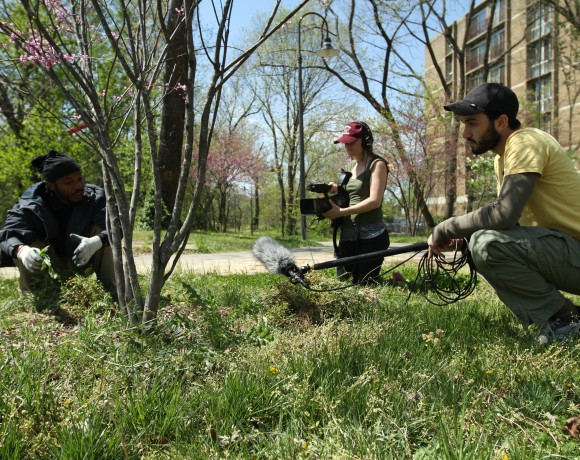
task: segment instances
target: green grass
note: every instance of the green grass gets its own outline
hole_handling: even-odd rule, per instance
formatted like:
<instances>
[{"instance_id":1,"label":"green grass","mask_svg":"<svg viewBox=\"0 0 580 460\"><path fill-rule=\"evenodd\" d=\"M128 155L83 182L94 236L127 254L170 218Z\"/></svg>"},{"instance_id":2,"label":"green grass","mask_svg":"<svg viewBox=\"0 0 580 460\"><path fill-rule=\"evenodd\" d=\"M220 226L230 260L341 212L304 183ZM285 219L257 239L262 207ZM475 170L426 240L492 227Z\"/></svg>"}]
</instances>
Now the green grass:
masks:
<instances>
[{"instance_id":1,"label":"green grass","mask_svg":"<svg viewBox=\"0 0 580 460\"><path fill-rule=\"evenodd\" d=\"M201 231L196 231L191 233L188 241L189 245L185 252L202 253L217 253L243 251L251 250L252 246L258 237L267 234L262 232L233 232L221 233ZM300 236L283 237L279 235L273 236L277 241L289 248L294 248L312 246L318 246L321 241L331 241L333 237L321 237L309 234L307 240L303 241ZM152 244L153 238L151 231L136 230L134 234L134 249L140 252L147 252ZM391 242L408 243L426 241L427 236L419 236L415 237L396 235L391 237Z\"/></svg>"},{"instance_id":2,"label":"green grass","mask_svg":"<svg viewBox=\"0 0 580 460\"><path fill-rule=\"evenodd\" d=\"M31 301L16 299L16 280L0 280L0 459L185 459L200 458L295 459L501 459L580 458L580 443L562 430L568 418L580 415L580 342L541 346L523 332L510 312L483 282L467 300L445 307L435 307L403 287L390 285L315 293L271 275L190 275L179 272L165 286L157 331L144 337L129 329L93 278L74 280L62 288L58 308L37 311ZM314 287L332 287L338 285L329 270L309 274ZM414 276L412 264L400 269L409 280Z\"/></svg>"}]
</instances>

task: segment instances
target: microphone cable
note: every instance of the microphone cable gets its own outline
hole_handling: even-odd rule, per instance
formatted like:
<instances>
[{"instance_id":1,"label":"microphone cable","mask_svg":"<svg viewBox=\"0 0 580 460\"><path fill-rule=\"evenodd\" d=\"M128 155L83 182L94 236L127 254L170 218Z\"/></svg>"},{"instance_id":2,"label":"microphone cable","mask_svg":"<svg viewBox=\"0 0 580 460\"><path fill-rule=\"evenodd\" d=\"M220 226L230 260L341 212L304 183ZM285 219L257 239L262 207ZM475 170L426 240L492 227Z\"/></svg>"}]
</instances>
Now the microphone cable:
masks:
<instances>
[{"instance_id":1,"label":"microphone cable","mask_svg":"<svg viewBox=\"0 0 580 460\"><path fill-rule=\"evenodd\" d=\"M451 259L446 259L442 257L434 257L429 260L428 251L424 253L418 263L416 278L409 287L409 294L406 301L407 303L413 293L419 293L430 303L437 306L445 306L466 298L474 291L477 283L477 272L469 251L467 247L467 240L464 240L463 245L455 250ZM332 288L316 289L310 286L303 286L313 292L333 292L359 286L361 285L354 283ZM381 278L417 256L422 251L417 251L387 270L382 272L377 278Z\"/></svg>"},{"instance_id":2,"label":"microphone cable","mask_svg":"<svg viewBox=\"0 0 580 460\"><path fill-rule=\"evenodd\" d=\"M307 287L310 291L315 292L331 292L336 291L343 290L354 287L361 287L361 285L353 282L345 285L332 288L316 289L311 287ZM386 275L399 267L403 265L418 255L422 251L417 251L408 257L387 270L381 272L376 278L382 278Z\"/></svg>"},{"instance_id":3,"label":"microphone cable","mask_svg":"<svg viewBox=\"0 0 580 460\"><path fill-rule=\"evenodd\" d=\"M428 253L424 254L419 262L417 273L413 286L409 295L408 301L412 292L419 291L428 302L434 305L441 306L448 305L466 298L474 291L477 281L477 272L467 245L467 240L463 240L462 249L456 249L451 260L440 257L428 258ZM464 269L468 271L467 277Z\"/></svg>"}]
</instances>

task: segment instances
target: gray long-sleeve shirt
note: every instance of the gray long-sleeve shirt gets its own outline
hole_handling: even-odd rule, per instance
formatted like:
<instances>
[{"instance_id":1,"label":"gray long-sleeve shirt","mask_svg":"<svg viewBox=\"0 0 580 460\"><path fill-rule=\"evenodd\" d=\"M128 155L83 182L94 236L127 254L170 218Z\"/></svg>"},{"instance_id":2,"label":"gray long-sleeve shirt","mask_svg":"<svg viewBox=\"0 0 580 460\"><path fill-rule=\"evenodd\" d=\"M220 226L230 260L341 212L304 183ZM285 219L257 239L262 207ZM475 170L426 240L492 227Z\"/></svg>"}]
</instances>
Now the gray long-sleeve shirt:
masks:
<instances>
[{"instance_id":1,"label":"gray long-sleeve shirt","mask_svg":"<svg viewBox=\"0 0 580 460\"><path fill-rule=\"evenodd\" d=\"M523 173L505 176L498 197L493 203L461 216L449 218L435 227L433 231L433 240L435 244L443 244L451 239L468 237L478 230L484 229L507 230L516 226L525 205L532 193L540 176L536 173Z\"/></svg>"}]
</instances>

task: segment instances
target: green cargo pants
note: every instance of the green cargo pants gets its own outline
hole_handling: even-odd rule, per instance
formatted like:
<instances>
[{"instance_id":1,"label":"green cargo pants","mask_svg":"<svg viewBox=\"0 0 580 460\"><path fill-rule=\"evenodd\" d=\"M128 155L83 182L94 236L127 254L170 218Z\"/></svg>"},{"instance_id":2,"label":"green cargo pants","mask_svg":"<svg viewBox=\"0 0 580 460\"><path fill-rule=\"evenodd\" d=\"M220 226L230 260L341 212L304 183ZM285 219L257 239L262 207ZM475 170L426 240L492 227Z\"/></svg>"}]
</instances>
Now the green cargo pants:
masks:
<instances>
[{"instance_id":1,"label":"green cargo pants","mask_svg":"<svg viewBox=\"0 0 580 460\"><path fill-rule=\"evenodd\" d=\"M550 317L564 306L566 299L560 291L580 295L580 241L566 234L543 227L523 227L519 226L512 230L479 230L471 236L469 246L478 273L486 279L500 298L514 313L520 320L525 328L532 323L542 325L548 321Z\"/></svg>"}]
</instances>

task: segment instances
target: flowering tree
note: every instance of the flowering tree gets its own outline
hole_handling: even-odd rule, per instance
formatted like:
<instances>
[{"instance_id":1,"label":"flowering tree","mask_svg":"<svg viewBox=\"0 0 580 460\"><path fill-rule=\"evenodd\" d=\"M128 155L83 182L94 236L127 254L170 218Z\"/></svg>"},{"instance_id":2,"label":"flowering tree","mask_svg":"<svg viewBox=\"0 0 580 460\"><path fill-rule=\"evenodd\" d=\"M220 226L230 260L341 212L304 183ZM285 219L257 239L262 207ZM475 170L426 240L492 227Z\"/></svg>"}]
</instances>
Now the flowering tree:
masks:
<instances>
[{"instance_id":1,"label":"flowering tree","mask_svg":"<svg viewBox=\"0 0 580 460\"><path fill-rule=\"evenodd\" d=\"M418 104L411 98L407 98L400 102L400 108L395 112L397 120L397 130L400 134L399 142L404 146L404 154L401 155L396 143L390 136L379 135L378 139L382 147L389 165L389 176L386 190L404 211L406 223L410 233L414 235L419 229L419 224L421 216L421 204L417 196L428 198L433 189L437 175L434 170L434 166L444 154L446 145L438 142L440 133L428 129L424 104Z\"/></svg>"},{"instance_id":2,"label":"flowering tree","mask_svg":"<svg viewBox=\"0 0 580 460\"><path fill-rule=\"evenodd\" d=\"M226 233L228 218L228 198L231 190L238 184L242 182L251 182L255 187L268 168L265 158L255 147L254 140L247 129L238 128L236 130L223 132L215 131L211 150L207 162L208 187L217 193L218 201L218 219L220 230ZM198 180L198 170L194 162L192 170L192 178ZM194 153L194 160L199 159L199 153Z\"/></svg>"},{"instance_id":3,"label":"flowering tree","mask_svg":"<svg viewBox=\"0 0 580 460\"><path fill-rule=\"evenodd\" d=\"M130 325L145 324L146 330L154 326L162 287L172 272L185 246L205 183L212 134L223 88L254 51L309 1L303 0L278 22L274 21L281 2L277 0L257 40L246 49L233 53L229 44L229 26L234 0L225 0L216 6L212 0L173 0L169 2L140 0L128 3L123 0L20 0L1 4L3 20L0 24L0 32L10 39L18 51L5 57L14 66L35 65L66 99L63 115L80 140L84 141L101 159L115 269L119 303L126 312ZM146 290L142 289L137 274L132 247L132 238L138 202L143 192L143 165L149 162L153 178L155 210L151 273ZM179 166L170 222L166 232L162 233L163 206L162 201L164 150L160 148L159 103L165 118L172 111L162 109L177 100L182 101L183 117L161 121L161 125L172 130L183 145L183 155L179 154ZM129 184L125 183L120 168L119 146L126 137L133 142L132 158L134 173ZM201 1L212 2L216 29L211 37L206 35L207 19L198 16ZM193 150L198 151L198 177L192 199L188 202L185 191L190 175ZM183 72L183 61L174 61L177 46L185 55L185 75L174 80L169 61ZM183 40L171 40L180 32ZM204 73L202 64L208 64L209 71ZM194 139L199 143L194 150Z\"/></svg>"}]
</instances>

